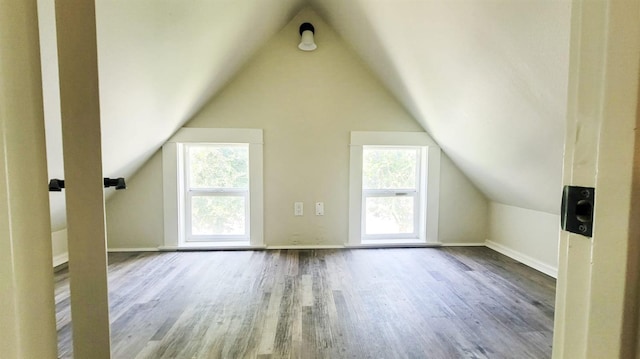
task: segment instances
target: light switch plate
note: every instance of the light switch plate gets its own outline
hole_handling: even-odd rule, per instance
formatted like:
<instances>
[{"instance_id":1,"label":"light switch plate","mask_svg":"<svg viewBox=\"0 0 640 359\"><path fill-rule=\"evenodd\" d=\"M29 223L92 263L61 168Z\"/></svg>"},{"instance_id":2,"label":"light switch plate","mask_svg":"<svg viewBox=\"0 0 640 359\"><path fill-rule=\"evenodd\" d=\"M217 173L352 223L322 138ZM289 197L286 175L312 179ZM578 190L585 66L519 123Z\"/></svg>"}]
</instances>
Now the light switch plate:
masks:
<instances>
[{"instance_id":1,"label":"light switch plate","mask_svg":"<svg viewBox=\"0 0 640 359\"><path fill-rule=\"evenodd\" d=\"M319 216L323 216L324 214L324 203L322 202L316 202L315 207L316 211L316 215Z\"/></svg>"},{"instance_id":2,"label":"light switch plate","mask_svg":"<svg viewBox=\"0 0 640 359\"><path fill-rule=\"evenodd\" d=\"M294 216L303 216L303 202L295 202L294 205Z\"/></svg>"}]
</instances>

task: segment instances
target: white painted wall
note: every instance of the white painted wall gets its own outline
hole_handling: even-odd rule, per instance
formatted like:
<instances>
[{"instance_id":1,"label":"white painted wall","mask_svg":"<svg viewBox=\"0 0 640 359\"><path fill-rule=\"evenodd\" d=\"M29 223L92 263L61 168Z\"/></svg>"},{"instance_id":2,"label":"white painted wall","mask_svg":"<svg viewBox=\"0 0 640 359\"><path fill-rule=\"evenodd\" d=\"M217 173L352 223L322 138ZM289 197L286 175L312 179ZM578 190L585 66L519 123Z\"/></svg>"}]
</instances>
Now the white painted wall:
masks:
<instances>
[{"instance_id":1,"label":"white painted wall","mask_svg":"<svg viewBox=\"0 0 640 359\"><path fill-rule=\"evenodd\" d=\"M163 225L162 164L161 151L157 151L152 157L134 176L127 180L127 189L123 191L117 191L107 203L107 239L109 248L130 248L153 249L159 246L163 237Z\"/></svg>"},{"instance_id":2,"label":"white painted wall","mask_svg":"<svg viewBox=\"0 0 640 359\"><path fill-rule=\"evenodd\" d=\"M439 226L439 238L442 243L454 245L461 244L477 243L487 236L488 232L489 210L489 203L487 199L446 155L441 157L440 201Z\"/></svg>"},{"instance_id":3,"label":"white painted wall","mask_svg":"<svg viewBox=\"0 0 640 359\"><path fill-rule=\"evenodd\" d=\"M63 229L51 233L52 244L53 262L54 267L68 262L68 252L67 233L67 229Z\"/></svg>"},{"instance_id":4,"label":"white painted wall","mask_svg":"<svg viewBox=\"0 0 640 359\"><path fill-rule=\"evenodd\" d=\"M560 225L560 215L537 211L492 202L490 203L489 236L487 246L549 275L557 278L558 264L558 245Z\"/></svg>"},{"instance_id":5,"label":"white painted wall","mask_svg":"<svg viewBox=\"0 0 640 359\"><path fill-rule=\"evenodd\" d=\"M341 245L346 242L348 230L349 131L423 131L422 127L404 109L358 58L326 24L308 9L297 16L262 49L224 90L203 107L186 127L259 128L264 129L265 239L266 245ZM157 154L131 180L129 189L117 193L107 204L109 247L143 247L160 244L162 228L161 160ZM442 174L441 219L440 228L442 242L484 242L487 232L486 199L444 155ZM317 50L310 53L300 52L296 46L299 41L298 28L303 21L311 21L316 28ZM312 207L317 200L325 202L325 216L314 217ZM297 200L305 203L305 216L293 217L293 204Z\"/></svg>"}]
</instances>

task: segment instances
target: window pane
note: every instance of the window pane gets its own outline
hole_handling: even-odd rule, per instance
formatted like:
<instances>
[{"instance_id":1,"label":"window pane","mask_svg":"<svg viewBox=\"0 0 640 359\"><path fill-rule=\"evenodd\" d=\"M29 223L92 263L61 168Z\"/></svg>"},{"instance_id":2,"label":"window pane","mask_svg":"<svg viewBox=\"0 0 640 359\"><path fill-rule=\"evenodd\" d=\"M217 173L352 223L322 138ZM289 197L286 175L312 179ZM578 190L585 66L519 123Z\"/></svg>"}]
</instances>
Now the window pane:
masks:
<instances>
[{"instance_id":1,"label":"window pane","mask_svg":"<svg viewBox=\"0 0 640 359\"><path fill-rule=\"evenodd\" d=\"M392 197L367 197L365 201L365 225L366 223L365 235L397 234L410 234L415 232L414 227L414 197L396 196Z\"/></svg>"},{"instance_id":2,"label":"window pane","mask_svg":"<svg viewBox=\"0 0 640 359\"><path fill-rule=\"evenodd\" d=\"M363 189L416 189L416 173L418 150L414 148L403 149L391 148L363 148Z\"/></svg>"},{"instance_id":3,"label":"window pane","mask_svg":"<svg viewBox=\"0 0 640 359\"><path fill-rule=\"evenodd\" d=\"M245 235L245 197L237 196L193 196L191 202L191 231L192 235Z\"/></svg>"},{"instance_id":4,"label":"window pane","mask_svg":"<svg viewBox=\"0 0 640 359\"><path fill-rule=\"evenodd\" d=\"M231 145L223 146L217 146L195 145L188 147L189 175L189 184L190 188L248 188L249 179L248 170L248 146L235 146Z\"/></svg>"}]
</instances>

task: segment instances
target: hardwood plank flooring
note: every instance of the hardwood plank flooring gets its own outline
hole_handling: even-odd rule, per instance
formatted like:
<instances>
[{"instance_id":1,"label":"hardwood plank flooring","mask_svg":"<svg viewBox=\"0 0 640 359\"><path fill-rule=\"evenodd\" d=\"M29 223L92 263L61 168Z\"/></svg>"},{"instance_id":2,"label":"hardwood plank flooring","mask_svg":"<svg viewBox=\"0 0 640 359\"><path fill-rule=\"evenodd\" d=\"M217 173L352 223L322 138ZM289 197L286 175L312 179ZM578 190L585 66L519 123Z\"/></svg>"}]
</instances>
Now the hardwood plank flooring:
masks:
<instances>
[{"instance_id":1,"label":"hardwood plank flooring","mask_svg":"<svg viewBox=\"0 0 640 359\"><path fill-rule=\"evenodd\" d=\"M292 358L443 358L551 358L555 280L491 250L483 247L440 248L329 250L296 250L150 253L118 253L109 255L109 283L113 358L250 358L269 359ZM60 358L72 358L68 270L56 272L56 299Z\"/></svg>"}]
</instances>

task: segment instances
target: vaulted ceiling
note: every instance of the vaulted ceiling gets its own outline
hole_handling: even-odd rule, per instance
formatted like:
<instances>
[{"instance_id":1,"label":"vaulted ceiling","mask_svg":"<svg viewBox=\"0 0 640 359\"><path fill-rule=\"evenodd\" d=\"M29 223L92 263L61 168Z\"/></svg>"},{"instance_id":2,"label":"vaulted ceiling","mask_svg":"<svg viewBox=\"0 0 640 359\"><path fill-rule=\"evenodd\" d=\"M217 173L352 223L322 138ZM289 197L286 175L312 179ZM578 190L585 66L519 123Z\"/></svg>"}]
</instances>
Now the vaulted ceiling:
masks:
<instances>
[{"instance_id":1,"label":"vaulted ceiling","mask_svg":"<svg viewBox=\"0 0 640 359\"><path fill-rule=\"evenodd\" d=\"M551 0L520 1L490 0L217 0L183 2L167 0L140 0L134 1L96 0L104 176L130 176L180 127L187 121L232 78L262 45L304 7L311 7L327 20L461 169L490 200L519 207L552 213L558 212L560 194L568 73L570 2ZM63 177L53 2L39 0L48 160L50 177ZM62 194L54 193L50 196L54 231L64 227L64 200ZM323 33L316 33L319 43Z\"/></svg>"}]
</instances>

